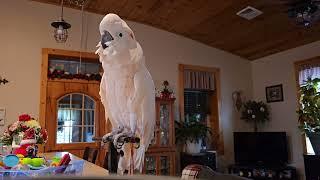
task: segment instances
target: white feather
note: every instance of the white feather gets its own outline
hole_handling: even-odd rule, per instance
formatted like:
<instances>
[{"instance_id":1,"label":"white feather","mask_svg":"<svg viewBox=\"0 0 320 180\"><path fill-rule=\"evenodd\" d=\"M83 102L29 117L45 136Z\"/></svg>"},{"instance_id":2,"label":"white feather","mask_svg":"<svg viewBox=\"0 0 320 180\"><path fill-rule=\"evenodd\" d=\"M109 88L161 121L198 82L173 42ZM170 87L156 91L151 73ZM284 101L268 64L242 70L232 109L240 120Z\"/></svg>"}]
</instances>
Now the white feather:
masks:
<instances>
[{"instance_id":1,"label":"white feather","mask_svg":"<svg viewBox=\"0 0 320 180\"><path fill-rule=\"evenodd\" d=\"M105 43L108 47L104 50L99 42L98 49L96 52L100 57L104 71L100 86L100 92L101 100L105 108L106 115L106 119L109 118L114 130L119 127L124 127L123 133L132 133L140 138L141 147L134 151L133 160L135 169L141 172L143 166L145 153L154 135L155 117L155 99L154 84L151 76L146 67L142 49L136 40L132 31L126 23L114 14L107 14L100 23L99 29L102 36L106 30L112 35L113 40ZM122 149L125 153L124 157L120 158L118 166L119 171L129 170L131 157L129 148L125 145ZM118 35L120 32L124 35L120 37Z\"/></svg>"}]
</instances>

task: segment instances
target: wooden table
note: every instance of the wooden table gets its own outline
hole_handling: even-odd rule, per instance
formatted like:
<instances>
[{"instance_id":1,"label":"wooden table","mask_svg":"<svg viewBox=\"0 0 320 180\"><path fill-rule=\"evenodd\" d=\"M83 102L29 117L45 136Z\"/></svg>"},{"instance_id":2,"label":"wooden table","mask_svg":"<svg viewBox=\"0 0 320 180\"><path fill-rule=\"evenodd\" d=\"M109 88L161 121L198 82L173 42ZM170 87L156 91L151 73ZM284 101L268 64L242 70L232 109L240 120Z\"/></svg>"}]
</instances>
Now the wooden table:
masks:
<instances>
[{"instance_id":1,"label":"wooden table","mask_svg":"<svg viewBox=\"0 0 320 180\"><path fill-rule=\"evenodd\" d=\"M99 166L87 161L84 161L84 167L83 171L82 176L99 177L104 177L109 175L108 170L105 169ZM46 158L47 159L51 159L55 156L61 157L68 152L52 152L48 153L39 153L39 156L42 156ZM82 159L78 157L70 153L69 153L71 157L71 160L80 160Z\"/></svg>"}]
</instances>

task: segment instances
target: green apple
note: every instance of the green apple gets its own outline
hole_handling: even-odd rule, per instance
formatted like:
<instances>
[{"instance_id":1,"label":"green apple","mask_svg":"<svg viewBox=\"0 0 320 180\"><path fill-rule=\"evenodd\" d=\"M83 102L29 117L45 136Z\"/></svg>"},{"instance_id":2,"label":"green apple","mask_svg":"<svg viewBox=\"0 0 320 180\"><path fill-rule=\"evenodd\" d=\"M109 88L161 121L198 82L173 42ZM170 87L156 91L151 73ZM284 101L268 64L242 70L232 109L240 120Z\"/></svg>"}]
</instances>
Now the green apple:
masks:
<instances>
[{"instance_id":1,"label":"green apple","mask_svg":"<svg viewBox=\"0 0 320 180\"><path fill-rule=\"evenodd\" d=\"M27 164L31 164L32 160L31 158L23 158L22 163L22 164L27 165Z\"/></svg>"},{"instance_id":2,"label":"green apple","mask_svg":"<svg viewBox=\"0 0 320 180\"><path fill-rule=\"evenodd\" d=\"M44 159L42 158L33 158L31 164L31 165L35 167L39 167L44 164Z\"/></svg>"}]
</instances>

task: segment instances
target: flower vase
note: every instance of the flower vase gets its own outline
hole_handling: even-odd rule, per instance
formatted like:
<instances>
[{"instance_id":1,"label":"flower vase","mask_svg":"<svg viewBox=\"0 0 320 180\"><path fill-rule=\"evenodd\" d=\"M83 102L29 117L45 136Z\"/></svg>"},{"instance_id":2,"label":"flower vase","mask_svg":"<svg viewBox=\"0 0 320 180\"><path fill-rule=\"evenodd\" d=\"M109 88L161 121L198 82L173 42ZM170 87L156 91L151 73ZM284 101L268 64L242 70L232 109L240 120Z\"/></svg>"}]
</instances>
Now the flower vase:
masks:
<instances>
[{"instance_id":1,"label":"flower vase","mask_svg":"<svg viewBox=\"0 0 320 180\"><path fill-rule=\"evenodd\" d=\"M257 122L258 121L254 120L254 132L257 132L258 131Z\"/></svg>"},{"instance_id":2,"label":"flower vase","mask_svg":"<svg viewBox=\"0 0 320 180\"><path fill-rule=\"evenodd\" d=\"M202 140L200 140L197 142L188 140L186 143L186 152L190 154L193 154L200 153L200 152L202 148Z\"/></svg>"},{"instance_id":3,"label":"flower vase","mask_svg":"<svg viewBox=\"0 0 320 180\"><path fill-rule=\"evenodd\" d=\"M11 145L13 149L15 149L20 147L20 143L22 139L22 136L19 134L17 134L13 136L12 140L12 144Z\"/></svg>"}]
</instances>

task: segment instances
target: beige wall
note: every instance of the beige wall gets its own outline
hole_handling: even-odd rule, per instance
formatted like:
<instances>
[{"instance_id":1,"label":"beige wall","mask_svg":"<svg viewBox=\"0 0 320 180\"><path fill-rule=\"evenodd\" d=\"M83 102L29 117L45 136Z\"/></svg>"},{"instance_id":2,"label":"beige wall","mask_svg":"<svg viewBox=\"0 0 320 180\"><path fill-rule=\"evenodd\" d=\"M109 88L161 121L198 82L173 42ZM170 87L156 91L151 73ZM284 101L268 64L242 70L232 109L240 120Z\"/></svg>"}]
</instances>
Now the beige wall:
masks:
<instances>
[{"instance_id":1,"label":"beige wall","mask_svg":"<svg viewBox=\"0 0 320 180\"><path fill-rule=\"evenodd\" d=\"M70 37L66 44L56 44L52 36L52 30L50 23L58 18L60 10L58 7L25 0L2 0L0 8L0 21L2 25L0 36L0 50L1 54L0 63L0 74L10 80L10 83L4 86L0 85L0 107L5 107L7 111L6 125L16 120L19 114L24 113L29 113L37 117L39 114L39 92L41 52L41 47L54 48L75 50L79 49L80 16L79 11L68 9L65 10L65 19L73 25L70 31ZM220 168L233 160L233 147L232 134L233 130L246 130L246 124L239 120L239 115L232 106L232 92L236 90L243 90L248 97L252 95L251 63L248 61L220 50L215 49L189 39L151 27L137 23L128 22L136 34L137 39L143 48L146 57L147 65L157 85L158 85L164 80L168 80L177 90L178 72L178 63L191 64L204 66L217 67L221 68L221 90L222 94L221 113L221 124L223 132L226 152L224 157L220 156L221 159L227 159L219 161ZM94 51L99 38L98 31L98 24L103 16L89 14L85 17L88 21L88 41L86 46L88 51ZM4 129L0 126L0 132Z\"/></svg>"},{"instance_id":2,"label":"beige wall","mask_svg":"<svg viewBox=\"0 0 320 180\"><path fill-rule=\"evenodd\" d=\"M252 63L253 89L253 97L256 99L265 101L265 87L270 85L283 84L284 98L283 102L270 103L272 120L263 127L263 131L286 131L289 137L289 144L291 152L290 155L292 165L298 167L301 174L304 170L303 159L303 151L301 134L297 127L298 125L298 120L295 112L297 107L296 86L294 67L293 62L306 59L320 55L319 48L320 50L320 41L286 51L263 58L257 60Z\"/></svg>"}]
</instances>

